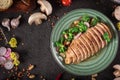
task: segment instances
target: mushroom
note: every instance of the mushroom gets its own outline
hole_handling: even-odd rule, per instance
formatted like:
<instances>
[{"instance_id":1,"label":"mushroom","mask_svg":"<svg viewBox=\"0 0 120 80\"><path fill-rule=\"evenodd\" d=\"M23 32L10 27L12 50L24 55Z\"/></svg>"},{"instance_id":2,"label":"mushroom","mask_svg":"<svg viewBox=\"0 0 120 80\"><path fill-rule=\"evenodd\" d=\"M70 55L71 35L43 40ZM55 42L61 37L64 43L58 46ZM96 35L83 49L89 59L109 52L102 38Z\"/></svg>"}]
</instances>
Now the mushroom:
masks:
<instances>
[{"instance_id":1,"label":"mushroom","mask_svg":"<svg viewBox=\"0 0 120 80\"><path fill-rule=\"evenodd\" d=\"M120 4L120 0L111 0L113 1Z\"/></svg>"},{"instance_id":2,"label":"mushroom","mask_svg":"<svg viewBox=\"0 0 120 80\"><path fill-rule=\"evenodd\" d=\"M116 78L113 80L120 80L120 77Z\"/></svg>"},{"instance_id":3,"label":"mushroom","mask_svg":"<svg viewBox=\"0 0 120 80\"><path fill-rule=\"evenodd\" d=\"M118 64L117 64L112 67L115 69L117 69L112 73L116 76L114 77L120 77L120 65Z\"/></svg>"},{"instance_id":4,"label":"mushroom","mask_svg":"<svg viewBox=\"0 0 120 80\"><path fill-rule=\"evenodd\" d=\"M47 16L44 14L40 12L35 12L37 13L34 13L29 17L28 22L31 26L34 22L36 25L37 25L42 23L42 19L47 20Z\"/></svg>"},{"instance_id":5,"label":"mushroom","mask_svg":"<svg viewBox=\"0 0 120 80\"><path fill-rule=\"evenodd\" d=\"M114 15L116 19L120 21L120 6L117 6L114 11L113 14Z\"/></svg>"},{"instance_id":6,"label":"mushroom","mask_svg":"<svg viewBox=\"0 0 120 80\"><path fill-rule=\"evenodd\" d=\"M10 30L10 19L8 18L4 18L2 21L2 26L6 27L8 30L9 32Z\"/></svg>"},{"instance_id":7,"label":"mushroom","mask_svg":"<svg viewBox=\"0 0 120 80\"><path fill-rule=\"evenodd\" d=\"M45 14L50 15L52 12L52 6L48 1L44 0L38 0L37 3L41 5L40 9L42 10L40 11L47 13Z\"/></svg>"},{"instance_id":8,"label":"mushroom","mask_svg":"<svg viewBox=\"0 0 120 80\"><path fill-rule=\"evenodd\" d=\"M118 70L116 70L112 73L116 76L114 77L119 77L120 75L120 71Z\"/></svg>"},{"instance_id":9,"label":"mushroom","mask_svg":"<svg viewBox=\"0 0 120 80\"><path fill-rule=\"evenodd\" d=\"M117 64L113 66L113 68L120 71L120 65L118 64Z\"/></svg>"}]
</instances>

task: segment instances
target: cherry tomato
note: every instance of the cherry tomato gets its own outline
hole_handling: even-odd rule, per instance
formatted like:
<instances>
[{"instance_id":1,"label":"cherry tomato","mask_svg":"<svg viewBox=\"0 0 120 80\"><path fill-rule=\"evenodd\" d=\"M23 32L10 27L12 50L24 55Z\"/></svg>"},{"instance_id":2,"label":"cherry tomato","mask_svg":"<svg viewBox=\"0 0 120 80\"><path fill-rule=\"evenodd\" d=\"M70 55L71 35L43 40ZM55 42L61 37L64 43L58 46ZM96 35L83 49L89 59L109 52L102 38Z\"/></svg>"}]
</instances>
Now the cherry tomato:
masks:
<instances>
[{"instance_id":1,"label":"cherry tomato","mask_svg":"<svg viewBox=\"0 0 120 80\"><path fill-rule=\"evenodd\" d=\"M65 6L70 6L71 2L71 0L62 0L62 4Z\"/></svg>"}]
</instances>

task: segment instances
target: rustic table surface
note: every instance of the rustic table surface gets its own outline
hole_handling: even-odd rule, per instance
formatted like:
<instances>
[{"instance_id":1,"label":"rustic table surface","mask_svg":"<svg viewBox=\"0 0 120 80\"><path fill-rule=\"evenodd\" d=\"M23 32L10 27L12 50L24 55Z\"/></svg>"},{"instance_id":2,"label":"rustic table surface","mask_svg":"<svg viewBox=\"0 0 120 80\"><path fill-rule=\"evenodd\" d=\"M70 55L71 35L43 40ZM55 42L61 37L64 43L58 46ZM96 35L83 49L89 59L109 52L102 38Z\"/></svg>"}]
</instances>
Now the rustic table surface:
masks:
<instances>
[{"instance_id":1,"label":"rustic table surface","mask_svg":"<svg viewBox=\"0 0 120 80\"><path fill-rule=\"evenodd\" d=\"M27 21L30 14L35 12L40 11L39 8L39 6L34 10L29 13L17 12L0 12L0 22L1 23L2 19L5 18L11 18L16 17L20 14L22 14L22 16L21 23L19 27L13 30L13 28L11 31L7 31L7 29L1 26L3 25L0 24L1 25L0 26L3 30L8 40L14 35L18 40L18 47L15 49L13 50L19 52L20 56L20 59L21 63L19 67L21 69L28 66L29 64L33 64L36 65L35 69L32 70L31 73L36 74L36 78L32 80L42 80L44 79L40 77L43 76L47 80L55 80L57 75L61 73L62 73L61 80L70 80L73 78L75 78L75 80L91 80L91 76L77 76L69 73L65 71L57 64L52 55L50 48L50 39L52 28L55 26L53 26L59 19L55 18L57 17L60 18L70 11L75 10L73 9L88 8L93 9L99 11L104 14L116 25L117 20L112 16L112 12L114 11L114 7L119 4L117 4L112 2L113 1L107 0L72 0L72 4L68 7L60 6L60 5L57 1L59 0L49 0L53 7L53 11L49 18L51 20L43 21L44 22L40 25L36 26L34 25L30 26ZM120 62L120 54L119 50L120 48L118 48L117 56L116 57L112 63L104 70L100 72L96 78L98 80L112 80L114 79L113 70L114 72L113 65L115 64L119 64ZM5 80L10 76L9 72L4 69L5 68L0 68L0 80ZM19 80L29 80L29 78L25 76ZM4 43L1 42L0 44L4 46ZM25 43L24 44L24 45L21 44ZM13 80L12 78L11 80ZM119 35L119 32L118 33Z\"/></svg>"}]
</instances>

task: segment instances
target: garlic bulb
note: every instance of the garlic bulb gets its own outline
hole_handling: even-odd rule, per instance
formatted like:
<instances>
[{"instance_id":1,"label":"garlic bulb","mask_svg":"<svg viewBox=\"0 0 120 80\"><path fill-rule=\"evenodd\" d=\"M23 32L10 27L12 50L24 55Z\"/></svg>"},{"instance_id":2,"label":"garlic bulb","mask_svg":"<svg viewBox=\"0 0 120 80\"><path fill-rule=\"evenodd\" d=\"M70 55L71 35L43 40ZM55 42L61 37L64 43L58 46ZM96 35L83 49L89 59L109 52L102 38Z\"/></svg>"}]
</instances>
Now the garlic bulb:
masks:
<instances>
[{"instance_id":1,"label":"garlic bulb","mask_svg":"<svg viewBox=\"0 0 120 80\"><path fill-rule=\"evenodd\" d=\"M11 21L11 27L14 29L18 27L20 23L20 18L23 16L19 15L17 18L13 18Z\"/></svg>"},{"instance_id":2,"label":"garlic bulb","mask_svg":"<svg viewBox=\"0 0 120 80\"><path fill-rule=\"evenodd\" d=\"M10 19L8 18L4 18L2 21L2 26L7 28L9 32L10 30Z\"/></svg>"}]
</instances>

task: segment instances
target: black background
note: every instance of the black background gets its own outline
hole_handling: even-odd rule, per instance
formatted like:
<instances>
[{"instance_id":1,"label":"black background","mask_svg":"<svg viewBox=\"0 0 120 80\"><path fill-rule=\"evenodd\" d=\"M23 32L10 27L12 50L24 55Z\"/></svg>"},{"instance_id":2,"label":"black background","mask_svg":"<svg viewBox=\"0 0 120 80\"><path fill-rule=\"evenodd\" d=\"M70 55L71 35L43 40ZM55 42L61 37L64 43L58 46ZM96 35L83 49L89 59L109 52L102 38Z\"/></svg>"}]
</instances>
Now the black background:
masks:
<instances>
[{"instance_id":1,"label":"black background","mask_svg":"<svg viewBox=\"0 0 120 80\"><path fill-rule=\"evenodd\" d=\"M109 0L72 0L72 2L71 6L67 7L60 6L60 5L57 1L59 0L49 0L53 7L53 12L48 19L50 19L50 21L42 21L44 22L40 25L36 26L34 25L30 26L27 21L30 14L35 12L39 12L39 6L37 6L37 8L29 13L25 13L19 12L15 13L11 12L11 13L4 12L0 12L0 24L3 18L11 18L16 17L20 14L22 14L21 24L20 25L17 29L13 30L13 28L9 33L6 28L2 27L1 23L0 26L4 31L5 35L6 34L8 41L14 34L18 41L18 47L15 49L13 50L19 52L20 56L20 59L21 63L19 67L22 68L28 66L30 63L36 65L36 68L30 73L33 73L37 75L38 76L34 79L32 80L43 80L41 79L40 79L40 75L42 75L48 80L55 80L56 76L60 73L62 73L63 74L61 78L61 80L71 80L73 77L77 79L75 80L91 80L91 77L89 76L76 76L67 72L66 72L60 67L59 66L54 59L50 50L50 39L52 28L51 24L53 21L54 25L59 19L54 18L54 16L58 16L60 18L70 11L75 9L86 8L94 9L99 11L106 15L116 26L117 19L116 21L112 15L112 13L114 10L115 5L119 5ZM115 64L116 64L120 63L120 54L119 50L120 48L118 48L117 56L116 57L109 67L108 66L105 70L98 73L97 80L113 80L114 78L113 71L115 70L111 67ZM0 80L5 80L8 75L9 74L4 74L1 72L5 70L2 68L0 68ZM26 77L25 77L20 80L30 80ZM5 45L2 43L1 41L1 45ZM22 43L24 43L24 46L22 46ZM119 32L118 33L119 35Z\"/></svg>"}]
</instances>

